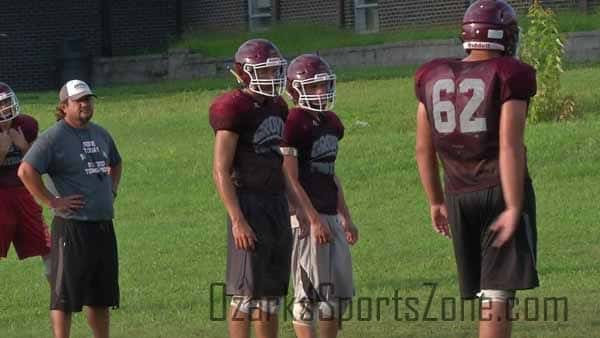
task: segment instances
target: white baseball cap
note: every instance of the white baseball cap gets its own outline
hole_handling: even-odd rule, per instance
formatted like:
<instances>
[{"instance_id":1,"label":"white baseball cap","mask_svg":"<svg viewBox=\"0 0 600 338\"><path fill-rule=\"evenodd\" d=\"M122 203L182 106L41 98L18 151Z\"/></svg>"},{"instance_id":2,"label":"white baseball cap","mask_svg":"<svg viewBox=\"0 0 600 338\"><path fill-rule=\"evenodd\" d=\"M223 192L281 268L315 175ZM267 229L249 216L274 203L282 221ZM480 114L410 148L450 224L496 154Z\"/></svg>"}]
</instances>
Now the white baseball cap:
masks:
<instances>
[{"instance_id":1,"label":"white baseball cap","mask_svg":"<svg viewBox=\"0 0 600 338\"><path fill-rule=\"evenodd\" d=\"M59 92L59 98L61 102L65 101L68 99L74 100L78 100L83 97L88 96L92 96L97 97L91 90L89 86L84 81L78 80L71 80L66 82L63 86Z\"/></svg>"}]
</instances>

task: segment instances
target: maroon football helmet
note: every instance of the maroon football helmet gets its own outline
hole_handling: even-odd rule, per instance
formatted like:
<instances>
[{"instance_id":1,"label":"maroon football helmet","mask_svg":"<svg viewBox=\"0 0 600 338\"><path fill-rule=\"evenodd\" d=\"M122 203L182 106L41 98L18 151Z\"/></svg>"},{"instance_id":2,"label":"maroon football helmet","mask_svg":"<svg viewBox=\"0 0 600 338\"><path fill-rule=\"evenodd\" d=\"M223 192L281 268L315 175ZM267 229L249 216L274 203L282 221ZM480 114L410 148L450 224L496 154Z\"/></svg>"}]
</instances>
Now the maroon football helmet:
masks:
<instances>
[{"instance_id":1,"label":"maroon football helmet","mask_svg":"<svg viewBox=\"0 0 600 338\"><path fill-rule=\"evenodd\" d=\"M478 0L472 4L466 11L463 19L461 39L463 42L463 47L467 52L473 49L482 49L503 51L505 55L515 56L517 51L519 38L519 30L516 13L510 5L504 1L500 0Z\"/></svg>"},{"instance_id":2,"label":"maroon football helmet","mask_svg":"<svg viewBox=\"0 0 600 338\"><path fill-rule=\"evenodd\" d=\"M15 118L20 112L18 100L16 95L12 89L6 83L0 82L0 122L6 122L11 120Z\"/></svg>"},{"instance_id":3,"label":"maroon football helmet","mask_svg":"<svg viewBox=\"0 0 600 338\"><path fill-rule=\"evenodd\" d=\"M336 78L327 62L317 55L309 54L304 54L294 59L290 64L287 71L287 92L300 107L314 111L324 111L331 110L335 104L336 84Z\"/></svg>"},{"instance_id":4,"label":"maroon football helmet","mask_svg":"<svg viewBox=\"0 0 600 338\"><path fill-rule=\"evenodd\" d=\"M285 71L287 63L276 46L270 41L263 39L251 39L241 45L235 55L234 62L234 69L232 71L240 83L242 83L250 90L259 94L272 97L281 95L285 89Z\"/></svg>"}]
</instances>

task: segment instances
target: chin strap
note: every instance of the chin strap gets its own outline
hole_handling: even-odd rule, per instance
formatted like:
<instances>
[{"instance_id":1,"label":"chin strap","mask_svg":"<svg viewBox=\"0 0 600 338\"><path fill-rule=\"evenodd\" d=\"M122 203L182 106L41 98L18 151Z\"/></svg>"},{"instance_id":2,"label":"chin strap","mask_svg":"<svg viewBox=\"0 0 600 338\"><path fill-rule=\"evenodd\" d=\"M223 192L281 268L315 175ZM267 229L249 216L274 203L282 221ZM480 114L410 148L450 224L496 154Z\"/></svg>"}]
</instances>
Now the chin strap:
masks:
<instances>
[{"instance_id":1,"label":"chin strap","mask_svg":"<svg viewBox=\"0 0 600 338\"><path fill-rule=\"evenodd\" d=\"M238 83L238 84L242 84L244 83L242 79L237 72L236 73L233 69L229 68L229 72L235 77Z\"/></svg>"}]
</instances>

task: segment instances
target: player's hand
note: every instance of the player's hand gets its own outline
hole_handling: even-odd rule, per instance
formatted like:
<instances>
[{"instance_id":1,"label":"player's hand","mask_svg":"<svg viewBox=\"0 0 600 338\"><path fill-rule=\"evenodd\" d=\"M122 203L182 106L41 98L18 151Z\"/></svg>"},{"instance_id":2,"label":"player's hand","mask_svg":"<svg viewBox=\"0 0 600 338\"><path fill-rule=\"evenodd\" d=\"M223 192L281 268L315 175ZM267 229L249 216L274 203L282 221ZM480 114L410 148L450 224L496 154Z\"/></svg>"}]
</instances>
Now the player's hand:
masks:
<instances>
[{"instance_id":1,"label":"player's hand","mask_svg":"<svg viewBox=\"0 0 600 338\"><path fill-rule=\"evenodd\" d=\"M295 212L296 212L295 216L298 222L300 231L299 238L303 239L309 236L310 234L310 222L308 218L304 212L300 209L296 208Z\"/></svg>"},{"instance_id":2,"label":"player's hand","mask_svg":"<svg viewBox=\"0 0 600 338\"><path fill-rule=\"evenodd\" d=\"M512 237L518 226L521 214L520 210L516 208L506 208L498 217L490 227L490 230L496 233L496 235L492 246L497 248L501 247Z\"/></svg>"},{"instance_id":3,"label":"player's hand","mask_svg":"<svg viewBox=\"0 0 600 338\"><path fill-rule=\"evenodd\" d=\"M252 229L246 221L247 220L241 220L236 222L232 222L232 233L234 240L236 248L239 250L253 251L255 248L255 242L257 241L257 237Z\"/></svg>"},{"instance_id":4,"label":"player's hand","mask_svg":"<svg viewBox=\"0 0 600 338\"><path fill-rule=\"evenodd\" d=\"M8 133L13 143L24 153L29 149L29 144L26 139L21 127L16 128L18 129L12 129L12 128L8 130Z\"/></svg>"},{"instance_id":5,"label":"player's hand","mask_svg":"<svg viewBox=\"0 0 600 338\"><path fill-rule=\"evenodd\" d=\"M8 154L9 149L12 144L12 140L8 132L4 131L0 131L0 154L4 154L4 155Z\"/></svg>"},{"instance_id":6,"label":"player's hand","mask_svg":"<svg viewBox=\"0 0 600 338\"><path fill-rule=\"evenodd\" d=\"M316 240L319 245L323 245L329 243L331 238L331 232L328 225L321 222L320 217L316 217L315 219L311 220L310 225L311 223L311 234Z\"/></svg>"},{"instance_id":7,"label":"player's hand","mask_svg":"<svg viewBox=\"0 0 600 338\"><path fill-rule=\"evenodd\" d=\"M56 197L50 201L50 207L62 213L71 214L85 206L85 202L83 199L83 195L73 195L65 197Z\"/></svg>"},{"instance_id":8,"label":"player's hand","mask_svg":"<svg viewBox=\"0 0 600 338\"><path fill-rule=\"evenodd\" d=\"M448 221L448 215L446 203L431 205L430 212L433 228L436 232L448 238L452 237L449 230Z\"/></svg>"},{"instance_id":9,"label":"player's hand","mask_svg":"<svg viewBox=\"0 0 600 338\"><path fill-rule=\"evenodd\" d=\"M359 237L359 233L358 229L355 225L354 223L350 222L348 223L342 223L342 227L345 233L346 237L346 239L350 245L353 245L358 241Z\"/></svg>"}]
</instances>

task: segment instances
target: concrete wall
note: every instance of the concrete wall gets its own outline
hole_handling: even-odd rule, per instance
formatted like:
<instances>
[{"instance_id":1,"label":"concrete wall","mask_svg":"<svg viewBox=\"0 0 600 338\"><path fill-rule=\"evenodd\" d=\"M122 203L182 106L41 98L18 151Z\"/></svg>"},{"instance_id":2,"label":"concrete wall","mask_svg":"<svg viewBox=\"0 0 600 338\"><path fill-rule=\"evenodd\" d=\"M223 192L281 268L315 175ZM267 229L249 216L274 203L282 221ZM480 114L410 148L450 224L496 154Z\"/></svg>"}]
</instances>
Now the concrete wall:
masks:
<instances>
[{"instance_id":1,"label":"concrete wall","mask_svg":"<svg viewBox=\"0 0 600 338\"><path fill-rule=\"evenodd\" d=\"M465 54L457 39L450 39L448 40L439 40L413 41L379 45L359 47L350 47L319 51L319 54L335 67L383 66L390 66L419 64L431 59L438 57L457 57Z\"/></svg>"},{"instance_id":2,"label":"concrete wall","mask_svg":"<svg viewBox=\"0 0 600 338\"><path fill-rule=\"evenodd\" d=\"M191 53L186 50L172 50L168 54L133 57L99 58L94 60L93 73L94 83L98 85L108 85L118 83L136 83L153 82L159 80L193 79L225 74L232 59L222 59L204 58L200 55ZM322 50L317 52L322 56L334 67L390 66L420 64L434 58L441 57L463 57L464 52L457 39L442 40L414 41L380 45ZM600 60L600 31L580 32L568 34L565 47L567 60L574 62ZM290 60L294 56L286 55Z\"/></svg>"},{"instance_id":3,"label":"concrete wall","mask_svg":"<svg viewBox=\"0 0 600 338\"><path fill-rule=\"evenodd\" d=\"M125 57L103 58L94 59L92 72L95 85L107 85L119 83L147 83L164 80L186 80L213 76L224 74L228 71L227 67L231 60L219 60L211 58L205 58L198 54L193 54L184 49L176 49L164 54Z\"/></svg>"},{"instance_id":4,"label":"concrete wall","mask_svg":"<svg viewBox=\"0 0 600 338\"><path fill-rule=\"evenodd\" d=\"M574 62L591 61L600 61L600 31L594 31L592 32L580 32L570 33L565 44L565 48L567 59Z\"/></svg>"}]
</instances>

